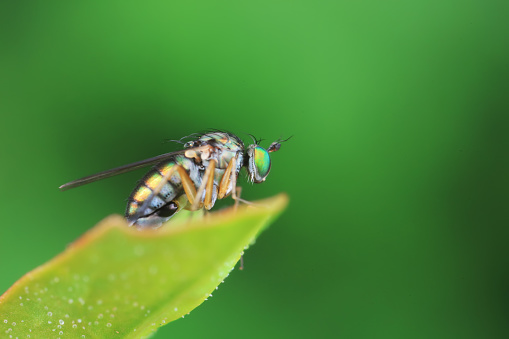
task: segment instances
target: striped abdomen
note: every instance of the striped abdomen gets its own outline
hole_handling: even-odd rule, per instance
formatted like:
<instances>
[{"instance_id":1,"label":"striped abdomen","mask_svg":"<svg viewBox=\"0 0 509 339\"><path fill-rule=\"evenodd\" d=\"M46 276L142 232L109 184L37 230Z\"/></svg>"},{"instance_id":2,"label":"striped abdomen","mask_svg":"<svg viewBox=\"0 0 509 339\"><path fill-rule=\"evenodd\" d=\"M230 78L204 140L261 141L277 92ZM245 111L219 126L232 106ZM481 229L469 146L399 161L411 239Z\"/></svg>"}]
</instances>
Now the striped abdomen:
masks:
<instances>
[{"instance_id":1,"label":"striped abdomen","mask_svg":"<svg viewBox=\"0 0 509 339\"><path fill-rule=\"evenodd\" d=\"M144 210L140 210L153 191L158 187L163 180L163 176L173 167L178 164L184 168L197 187L201 184L201 176L199 172L199 168L194 164L193 160L187 158L183 156L175 156L174 158L161 163L157 165L143 177L128 199L126 213L126 217L129 223L135 223L141 226L148 225L157 225L167 220L174 214L187 205L187 198L184 193L181 180L178 175L172 175L171 179L165 183L161 190Z\"/></svg>"}]
</instances>

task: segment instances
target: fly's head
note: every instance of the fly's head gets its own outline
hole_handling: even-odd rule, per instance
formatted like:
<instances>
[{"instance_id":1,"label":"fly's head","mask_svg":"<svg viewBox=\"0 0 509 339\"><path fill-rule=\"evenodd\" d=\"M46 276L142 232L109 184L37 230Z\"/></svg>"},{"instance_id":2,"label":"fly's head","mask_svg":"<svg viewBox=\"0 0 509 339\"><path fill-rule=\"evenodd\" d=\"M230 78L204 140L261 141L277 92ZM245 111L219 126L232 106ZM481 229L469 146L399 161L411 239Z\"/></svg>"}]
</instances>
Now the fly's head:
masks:
<instances>
[{"instance_id":1,"label":"fly's head","mask_svg":"<svg viewBox=\"0 0 509 339\"><path fill-rule=\"evenodd\" d=\"M285 140L279 139L271 144L267 149L260 146L258 140L254 139L255 143L249 146L246 153L246 165L250 181L257 183L264 182L269 173L271 166L271 161L269 153L278 151L281 147L281 143L288 140L289 138Z\"/></svg>"}]
</instances>

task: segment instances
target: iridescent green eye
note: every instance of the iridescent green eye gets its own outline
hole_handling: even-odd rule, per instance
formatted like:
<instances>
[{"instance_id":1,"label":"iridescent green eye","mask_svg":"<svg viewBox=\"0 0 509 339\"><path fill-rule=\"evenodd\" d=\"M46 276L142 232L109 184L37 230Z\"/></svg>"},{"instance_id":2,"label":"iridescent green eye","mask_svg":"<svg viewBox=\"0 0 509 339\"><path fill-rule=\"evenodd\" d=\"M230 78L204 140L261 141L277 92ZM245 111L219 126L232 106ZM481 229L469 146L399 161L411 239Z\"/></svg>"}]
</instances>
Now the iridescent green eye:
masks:
<instances>
[{"instance_id":1,"label":"iridescent green eye","mask_svg":"<svg viewBox=\"0 0 509 339\"><path fill-rule=\"evenodd\" d=\"M271 166L270 157L268 151L261 147L256 147L254 150L254 161L257 172L259 177L265 178L268 174Z\"/></svg>"}]
</instances>

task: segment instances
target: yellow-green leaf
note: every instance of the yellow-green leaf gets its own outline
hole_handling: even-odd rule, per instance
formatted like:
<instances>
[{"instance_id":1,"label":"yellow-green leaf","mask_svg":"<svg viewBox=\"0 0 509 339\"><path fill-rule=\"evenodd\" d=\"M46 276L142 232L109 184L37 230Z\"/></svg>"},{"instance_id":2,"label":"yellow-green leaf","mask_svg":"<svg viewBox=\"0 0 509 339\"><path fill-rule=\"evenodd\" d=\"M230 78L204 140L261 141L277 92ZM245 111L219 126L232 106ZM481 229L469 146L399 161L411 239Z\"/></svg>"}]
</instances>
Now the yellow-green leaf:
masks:
<instances>
[{"instance_id":1,"label":"yellow-green leaf","mask_svg":"<svg viewBox=\"0 0 509 339\"><path fill-rule=\"evenodd\" d=\"M0 297L0 335L24 338L72 337L77 338L112 338L117 337L138 338L148 336L159 327L187 314L209 297L214 290L228 275L238 261L243 250L253 242L258 234L286 207L288 200L286 195L282 194L269 199L255 202L254 206L244 205L212 213L197 219L178 220L167 224L160 229L138 231L127 226L123 218L119 216L108 217L67 248L64 252L45 264L25 275Z\"/></svg>"}]
</instances>

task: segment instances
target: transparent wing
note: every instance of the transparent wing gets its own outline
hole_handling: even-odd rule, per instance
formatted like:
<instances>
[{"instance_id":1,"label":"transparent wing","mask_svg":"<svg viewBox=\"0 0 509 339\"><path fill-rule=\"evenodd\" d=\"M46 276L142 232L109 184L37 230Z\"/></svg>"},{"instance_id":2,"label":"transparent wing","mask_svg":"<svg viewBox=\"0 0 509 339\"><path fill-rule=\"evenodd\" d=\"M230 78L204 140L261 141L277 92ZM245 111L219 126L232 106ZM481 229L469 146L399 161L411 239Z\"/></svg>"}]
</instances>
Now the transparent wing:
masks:
<instances>
[{"instance_id":1,"label":"transparent wing","mask_svg":"<svg viewBox=\"0 0 509 339\"><path fill-rule=\"evenodd\" d=\"M162 154L158 156L136 162L101 172L88 176L75 180L60 186L59 188L63 191L80 186L93 182L107 178L124 173L148 166L156 164L171 157L179 154L183 154L188 151L199 151L205 148L203 147L196 147L194 148L189 148L178 151Z\"/></svg>"}]
</instances>

